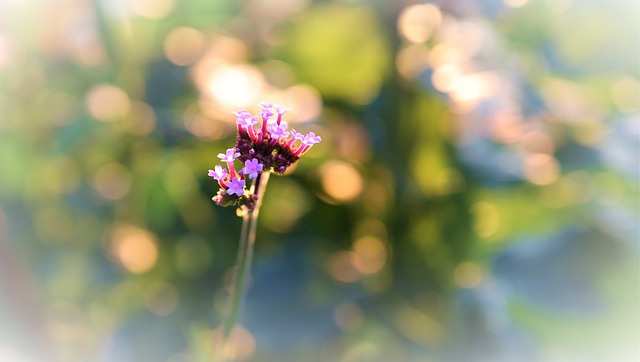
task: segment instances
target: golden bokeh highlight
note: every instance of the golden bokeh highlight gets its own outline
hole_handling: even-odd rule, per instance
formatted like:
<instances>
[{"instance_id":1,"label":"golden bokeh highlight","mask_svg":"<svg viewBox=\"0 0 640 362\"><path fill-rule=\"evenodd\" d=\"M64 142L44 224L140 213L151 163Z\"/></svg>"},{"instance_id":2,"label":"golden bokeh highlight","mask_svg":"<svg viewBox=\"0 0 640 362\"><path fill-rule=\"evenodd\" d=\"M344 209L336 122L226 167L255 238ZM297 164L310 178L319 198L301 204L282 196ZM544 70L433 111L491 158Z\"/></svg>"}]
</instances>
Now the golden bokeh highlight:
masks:
<instances>
[{"instance_id":1,"label":"golden bokeh highlight","mask_svg":"<svg viewBox=\"0 0 640 362\"><path fill-rule=\"evenodd\" d=\"M156 115L152 107L147 103L139 101L134 101L131 105L130 113L123 120L123 126L125 130L132 134L140 136L147 135L153 131L156 125Z\"/></svg>"},{"instance_id":2,"label":"golden bokeh highlight","mask_svg":"<svg viewBox=\"0 0 640 362\"><path fill-rule=\"evenodd\" d=\"M476 263L467 261L461 263L455 268L454 273L454 280L456 284L463 288L473 288L478 286L482 281L484 277L482 267Z\"/></svg>"},{"instance_id":3,"label":"golden bokeh highlight","mask_svg":"<svg viewBox=\"0 0 640 362\"><path fill-rule=\"evenodd\" d=\"M264 76L257 68L249 65L237 65L219 64L207 78L207 84L205 89L209 96L217 103L229 108L240 108L257 103L261 93L265 84Z\"/></svg>"},{"instance_id":4,"label":"golden bokeh highlight","mask_svg":"<svg viewBox=\"0 0 640 362\"><path fill-rule=\"evenodd\" d=\"M527 152L532 153L553 154L555 150L555 145L553 140L547 133L537 130L533 130L526 133L518 140L518 144L520 148Z\"/></svg>"},{"instance_id":5,"label":"golden bokeh highlight","mask_svg":"<svg viewBox=\"0 0 640 362\"><path fill-rule=\"evenodd\" d=\"M130 0L130 4L132 12L137 15L151 19L158 20L163 18L170 14L173 9L175 5L175 0Z\"/></svg>"},{"instance_id":6,"label":"golden bokeh highlight","mask_svg":"<svg viewBox=\"0 0 640 362\"><path fill-rule=\"evenodd\" d=\"M428 51L424 46L418 45L411 45L401 49L396 57L396 69L400 75L406 79L412 79L416 77L429 67L428 56Z\"/></svg>"},{"instance_id":7,"label":"golden bokeh highlight","mask_svg":"<svg viewBox=\"0 0 640 362\"><path fill-rule=\"evenodd\" d=\"M335 279L342 282L347 283L351 283L355 282L359 280L360 276L358 272L354 267L352 261L354 258L354 253L346 251L341 251L335 253L328 259L327 268L331 276Z\"/></svg>"},{"instance_id":8,"label":"golden bokeh highlight","mask_svg":"<svg viewBox=\"0 0 640 362\"><path fill-rule=\"evenodd\" d=\"M283 104L288 104L293 109L289 112L287 112L287 121L292 122L306 122L316 119L320 114L322 110L322 100L318 91L312 86L305 84L298 84L288 88L284 91L285 95L285 100L276 103Z\"/></svg>"},{"instance_id":9,"label":"golden bokeh highlight","mask_svg":"<svg viewBox=\"0 0 640 362\"><path fill-rule=\"evenodd\" d=\"M415 5L412 5L404 9L400 14L398 20L398 32L407 40L414 43L423 43L429 39L435 29L439 27L442 20L442 14L437 6L430 4L419 4Z\"/></svg>"},{"instance_id":10,"label":"golden bokeh highlight","mask_svg":"<svg viewBox=\"0 0 640 362\"><path fill-rule=\"evenodd\" d=\"M254 355L256 347L256 342L254 336L245 328L241 325L237 324L230 333L226 345L224 345L223 334L222 327L218 327L211 332L211 339L213 343L214 351L217 351L219 357L223 357L225 360L232 361L236 360L240 361L248 359Z\"/></svg>"},{"instance_id":11,"label":"golden bokeh highlight","mask_svg":"<svg viewBox=\"0 0 640 362\"><path fill-rule=\"evenodd\" d=\"M179 27L172 30L166 37L163 44L163 48L165 56L171 63L181 66L185 66L193 64L198 61L204 51L206 43L206 38L203 33L193 28L187 27Z\"/></svg>"},{"instance_id":12,"label":"golden bokeh highlight","mask_svg":"<svg viewBox=\"0 0 640 362\"><path fill-rule=\"evenodd\" d=\"M93 185L100 195L107 199L112 200L121 199L129 193L132 185L132 175L128 168L117 163L109 163L99 168L95 174L93 180Z\"/></svg>"},{"instance_id":13,"label":"golden bokeh highlight","mask_svg":"<svg viewBox=\"0 0 640 362\"><path fill-rule=\"evenodd\" d=\"M147 230L133 226L125 225L116 227L112 233L110 248L111 252L125 269L131 272L140 274L149 271L155 264L158 257L158 250L156 238L152 233Z\"/></svg>"},{"instance_id":14,"label":"golden bokeh highlight","mask_svg":"<svg viewBox=\"0 0 640 362\"><path fill-rule=\"evenodd\" d=\"M526 127L523 121L523 117L519 110L513 109L507 109L500 112L493 117L490 124L488 126L489 135L495 140L502 143L507 144L515 142L521 138L526 131Z\"/></svg>"},{"instance_id":15,"label":"golden bokeh highlight","mask_svg":"<svg viewBox=\"0 0 640 362\"><path fill-rule=\"evenodd\" d=\"M217 140L223 138L228 133L228 129L223 122L210 118L200 110L200 107L196 104L188 107L184 113L182 119L186 129L197 137L212 140ZM230 114L229 112L226 116Z\"/></svg>"},{"instance_id":16,"label":"golden bokeh highlight","mask_svg":"<svg viewBox=\"0 0 640 362\"><path fill-rule=\"evenodd\" d=\"M90 90L86 98L86 105L89 112L94 118L103 121L112 121L125 116L129 112L131 104L129 97L123 90L115 86L108 84L100 84Z\"/></svg>"},{"instance_id":17,"label":"golden bokeh highlight","mask_svg":"<svg viewBox=\"0 0 640 362\"><path fill-rule=\"evenodd\" d=\"M434 69L444 65L451 64L457 64L461 63L466 60L465 54L459 49L453 46L445 44L437 44L430 49L426 59L429 65Z\"/></svg>"},{"instance_id":18,"label":"golden bokeh highlight","mask_svg":"<svg viewBox=\"0 0 640 362\"><path fill-rule=\"evenodd\" d=\"M334 311L333 316L334 321L338 327L344 331L349 332L354 331L363 324L364 320L364 314L361 308L357 304L353 303L342 303L336 307Z\"/></svg>"},{"instance_id":19,"label":"golden bokeh highlight","mask_svg":"<svg viewBox=\"0 0 640 362\"><path fill-rule=\"evenodd\" d=\"M361 274L374 274L378 272L386 265L387 257L387 249L384 242L377 237L369 236L365 236L356 240L353 245L352 263L354 268Z\"/></svg>"},{"instance_id":20,"label":"golden bokeh highlight","mask_svg":"<svg viewBox=\"0 0 640 362\"><path fill-rule=\"evenodd\" d=\"M432 315L420 309L413 307L407 303L397 306L393 316L393 321L395 326L403 335L416 342L424 346L433 346L438 344L442 341L445 332L442 324L435 319Z\"/></svg>"},{"instance_id":21,"label":"golden bokeh highlight","mask_svg":"<svg viewBox=\"0 0 640 362\"><path fill-rule=\"evenodd\" d=\"M527 4L531 0L503 0L504 3L509 7L514 8L518 8L523 6Z\"/></svg>"},{"instance_id":22,"label":"golden bokeh highlight","mask_svg":"<svg viewBox=\"0 0 640 362\"><path fill-rule=\"evenodd\" d=\"M455 78L453 84L450 85L451 96L455 101L460 102L473 103L479 100L493 96L500 90L500 80L493 72L478 72L476 73L466 74L457 78Z\"/></svg>"},{"instance_id":23,"label":"golden bokeh highlight","mask_svg":"<svg viewBox=\"0 0 640 362\"><path fill-rule=\"evenodd\" d=\"M483 47L485 43L485 38L491 30L487 30L486 24L477 22L467 21L458 21L451 17L444 17L442 24L437 37L438 42L449 47L448 49L455 49L455 56L459 57L458 62L469 62Z\"/></svg>"},{"instance_id":24,"label":"golden bokeh highlight","mask_svg":"<svg viewBox=\"0 0 640 362\"><path fill-rule=\"evenodd\" d=\"M614 82L611 88L611 97L614 104L620 111L630 113L638 112L640 109L640 81L632 76L627 76L619 79Z\"/></svg>"},{"instance_id":25,"label":"golden bokeh highlight","mask_svg":"<svg viewBox=\"0 0 640 362\"><path fill-rule=\"evenodd\" d=\"M460 79L461 75L461 70L458 65L450 64L445 64L434 69L432 76L432 82L435 88L441 92L448 92L456 88Z\"/></svg>"},{"instance_id":26,"label":"golden bokeh highlight","mask_svg":"<svg viewBox=\"0 0 640 362\"><path fill-rule=\"evenodd\" d=\"M361 194L364 186L364 182L362 177L358 171L352 166L344 161L330 161L321 166L319 172L321 176L321 181L324 191L335 200L341 202L345 202L352 201Z\"/></svg>"},{"instance_id":27,"label":"golden bokeh highlight","mask_svg":"<svg viewBox=\"0 0 640 362\"><path fill-rule=\"evenodd\" d=\"M556 181L560 173L560 166L558 161L552 156L548 154L538 153L525 155L524 167L525 165L524 173L527 180L536 185L548 185Z\"/></svg>"},{"instance_id":28,"label":"golden bokeh highlight","mask_svg":"<svg viewBox=\"0 0 640 362\"><path fill-rule=\"evenodd\" d=\"M565 12L570 9L573 5L575 1L576 0L546 0L545 2L548 7L553 11L558 14L561 14ZM521 0L519 1L523 1L525 0Z\"/></svg>"},{"instance_id":29,"label":"golden bokeh highlight","mask_svg":"<svg viewBox=\"0 0 640 362\"><path fill-rule=\"evenodd\" d=\"M474 232L480 237L485 238L492 236L498 229L501 220L498 207L491 203L484 201L479 201L472 206L471 211L474 217L473 228Z\"/></svg>"}]
</instances>

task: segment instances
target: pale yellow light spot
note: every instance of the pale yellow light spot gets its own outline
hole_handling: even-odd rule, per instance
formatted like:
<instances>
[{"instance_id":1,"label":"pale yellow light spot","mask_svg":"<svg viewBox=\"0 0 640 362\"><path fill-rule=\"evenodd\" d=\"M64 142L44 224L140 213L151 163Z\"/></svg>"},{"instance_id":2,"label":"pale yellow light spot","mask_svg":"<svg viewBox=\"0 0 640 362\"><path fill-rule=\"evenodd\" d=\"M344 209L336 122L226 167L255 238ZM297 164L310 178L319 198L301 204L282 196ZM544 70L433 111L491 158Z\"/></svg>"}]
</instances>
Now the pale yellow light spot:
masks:
<instances>
[{"instance_id":1,"label":"pale yellow light spot","mask_svg":"<svg viewBox=\"0 0 640 362\"><path fill-rule=\"evenodd\" d=\"M341 303L334 311L333 318L335 322L342 330L347 331L352 331L356 329L362 325L364 318L362 310L357 304L353 303Z\"/></svg>"},{"instance_id":2,"label":"pale yellow light spot","mask_svg":"<svg viewBox=\"0 0 640 362\"><path fill-rule=\"evenodd\" d=\"M359 196L363 189L364 183L361 175L355 168L346 162L338 161L331 161L324 164L320 169L321 179L323 188L328 195L334 199L341 202L347 202L352 200Z\"/></svg>"},{"instance_id":3,"label":"pale yellow light spot","mask_svg":"<svg viewBox=\"0 0 640 362\"><path fill-rule=\"evenodd\" d=\"M460 286L464 288L473 288L479 285L483 278L483 271L481 267L477 264L472 262L463 262L458 265L454 271L454 279L456 283Z\"/></svg>"},{"instance_id":4,"label":"pale yellow light spot","mask_svg":"<svg viewBox=\"0 0 640 362\"><path fill-rule=\"evenodd\" d=\"M132 177L130 171L125 167L116 163L109 163L98 169L93 179L93 186L104 198L112 200L121 199L129 193L132 185Z\"/></svg>"},{"instance_id":5,"label":"pale yellow light spot","mask_svg":"<svg viewBox=\"0 0 640 362\"><path fill-rule=\"evenodd\" d=\"M546 2L550 9L555 12L559 14L561 14L565 12L571 8L574 3L574 0L547 0Z\"/></svg>"},{"instance_id":6,"label":"pale yellow light spot","mask_svg":"<svg viewBox=\"0 0 640 362\"><path fill-rule=\"evenodd\" d=\"M230 361L235 360L240 360L240 361L248 359L255 354L256 342L254 337L247 329L240 325L236 325L231 332L225 346L224 341L221 327L214 329L211 334L211 338L213 342L216 355Z\"/></svg>"},{"instance_id":7,"label":"pale yellow light spot","mask_svg":"<svg viewBox=\"0 0 640 362\"><path fill-rule=\"evenodd\" d=\"M483 238L487 238L495 233L500 223L500 215L497 207L493 204L483 201L481 201L474 204L471 209L474 216L474 221L473 228L475 233Z\"/></svg>"},{"instance_id":8,"label":"pale yellow light spot","mask_svg":"<svg viewBox=\"0 0 640 362\"><path fill-rule=\"evenodd\" d=\"M364 236L355 241L352 248L354 252L352 262L355 269L362 274L373 274L378 272L385 266L387 257L387 251L384 243L378 238L371 236Z\"/></svg>"},{"instance_id":9,"label":"pale yellow light spot","mask_svg":"<svg viewBox=\"0 0 640 362\"><path fill-rule=\"evenodd\" d=\"M423 46L419 45L411 45L400 50L396 58L396 69L401 76L407 79L413 79L422 73L429 66L427 49Z\"/></svg>"},{"instance_id":10,"label":"pale yellow light spot","mask_svg":"<svg viewBox=\"0 0 640 362\"><path fill-rule=\"evenodd\" d=\"M461 77L461 72L460 68L456 65L450 64L446 64L436 68L432 75L432 80L434 87L438 90L442 92L447 92L451 91L457 87Z\"/></svg>"},{"instance_id":11,"label":"pale yellow light spot","mask_svg":"<svg viewBox=\"0 0 640 362\"><path fill-rule=\"evenodd\" d=\"M151 269L157 261L158 253L155 236L145 229L131 226L119 226L113 231L111 242L111 250L123 267L129 271L135 273L144 273Z\"/></svg>"},{"instance_id":12,"label":"pale yellow light spot","mask_svg":"<svg viewBox=\"0 0 640 362\"><path fill-rule=\"evenodd\" d=\"M209 76L207 82L206 90L214 100L224 106L233 108L246 107L257 102L258 98L264 86L264 78L261 72L257 68L246 65L241 65L235 66L220 64Z\"/></svg>"},{"instance_id":13,"label":"pale yellow light spot","mask_svg":"<svg viewBox=\"0 0 640 362\"><path fill-rule=\"evenodd\" d=\"M458 102L471 102L492 96L499 90L500 84L499 78L493 72L479 72L477 73L468 74L458 77L449 89L451 91L451 97Z\"/></svg>"},{"instance_id":14,"label":"pale yellow light spot","mask_svg":"<svg viewBox=\"0 0 640 362\"><path fill-rule=\"evenodd\" d=\"M525 171L524 169L525 176L530 182L539 185L547 185L553 183L558 178L560 171L560 166L557 160L551 155L539 153L535 153L527 156L525 160Z\"/></svg>"},{"instance_id":15,"label":"pale yellow light spot","mask_svg":"<svg viewBox=\"0 0 640 362\"><path fill-rule=\"evenodd\" d=\"M149 134L155 127L156 123L156 116L152 107L147 103L138 101L134 101L131 106L131 110L128 116L124 118L123 127L130 133L141 136Z\"/></svg>"},{"instance_id":16,"label":"pale yellow light spot","mask_svg":"<svg viewBox=\"0 0 640 362\"><path fill-rule=\"evenodd\" d=\"M91 89L88 94L86 100L86 105L90 114L97 119L103 121L111 121L123 117L129 112L130 106L130 100L127 94L121 89L112 85L106 84L100 84Z\"/></svg>"},{"instance_id":17,"label":"pale yellow light spot","mask_svg":"<svg viewBox=\"0 0 640 362\"><path fill-rule=\"evenodd\" d=\"M555 149L555 145L551 137L546 133L536 130L528 132L522 136L518 143L521 148L526 151L532 153L553 154Z\"/></svg>"},{"instance_id":18,"label":"pale yellow light spot","mask_svg":"<svg viewBox=\"0 0 640 362\"><path fill-rule=\"evenodd\" d=\"M497 114L492 120L489 126L489 131L491 135L495 140L506 144L514 142L520 138L525 132L526 128L523 122L523 118L519 110L511 109L507 109Z\"/></svg>"},{"instance_id":19,"label":"pale yellow light spot","mask_svg":"<svg viewBox=\"0 0 640 362\"><path fill-rule=\"evenodd\" d=\"M175 4L175 0L131 0L131 8L134 13L140 16L145 17L151 19L161 19L167 16L173 9Z\"/></svg>"},{"instance_id":20,"label":"pale yellow light spot","mask_svg":"<svg viewBox=\"0 0 640 362\"><path fill-rule=\"evenodd\" d=\"M457 64L467 59L466 58L465 54L459 49L453 46L445 44L438 44L429 50L427 57L427 61L432 68L437 68L444 65L449 64Z\"/></svg>"},{"instance_id":21,"label":"pale yellow light spot","mask_svg":"<svg viewBox=\"0 0 640 362\"><path fill-rule=\"evenodd\" d=\"M13 63L14 61L16 47L12 39L7 35L0 33L0 69L1 69Z\"/></svg>"},{"instance_id":22,"label":"pale yellow light spot","mask_svg":"<svg viewBox=\"0 0 640 362\"><path fill-rule=\"evenodd\" d=\"M512 8L518 8L523 6L527 4L530 0L503 0L504 4Z\"/></svg>"},{"instance_id":23,"label":"pale yellow light spot","mask_svg":"<svg viewBox=\"0 0 640 362\"><path fill-rule=\"evenodd\" d=\"M640 108L640 83L636 78L628 76L629 77L624 77L616 81L611 88L611 96L615 105L620 111L630 113L637 112Z\"/></svg>"},{"instance_id":24,"label":"pale yellow light spot","mask_svg":"<svg viewBox=\"0 0 640 362\"><path fill-rule=\"evenodd\" d=\"M224 116L228 117L231 114L227 112L218 115L217 110L210 110L205 115L196 104L189 106L183 115L183 122L186 128L194 135L200 138L204 138L212 140L217 140L223 138L228 132L228 130L224 123L218 120L208 117L208 113L213 113L220 117ZM232 121L236 121L234 117ZM231 123L231 118L228 122ZM233 130L235 133L235 128Z\"/></svg>"},{"instance_id":25,"label":"pale yellow light spot","mask_svg":"<svg viewBox=\"0 0 640 362\"><path fill-rule=\"evenodd\" d=\"M393 316L393 321L395 325L401 333L410 339L425 346L432 346L439 343L442 339L444 335L444 331L442 325L430 314L406 304L397 306Z\"/></svg>"},{"instance_id":26,"label":"pale yellow light spot","mask_svg":"<svg viewBox=\"0 0 640 362\"><path fill-rule=\"evenodd\" d=\"M455 50L461 61L468 61L484 47L485 39L493 30L489 29L486 23L467 21L458 21L452 17L443 17L442 25L438 33L438 41L442 44L444 44Z\"/></svg>"},{"instance_id":27,"label":"pale yellow light spot","mask_svg":"<svg viewBox=\"0 0 640 362\"><path fill-rule=\"evenodd\" d=\"M289 122L303 122L310 121L317 118L320 114L322 109L322 101L319 93L313 86L305 84L298 84L285 89L285 94L286 100L279 103L294 108L285 114L286 120Z\"/></svg>"},{"instance_id":28,"label":"pale yellow light spot","mask_svg":"<svg viewBox=\"0 0 640 362\"><path fill-rule=\"evenodd\" d=\"M440 26L442 19L442 14L439 9L439 8L431 4L419 4L410 6L404 9L399 16L398 21L398 30L401 35L411 42L416 43L422 43L429 39L435 29Z\"/></svg>"},{"instance_id":29,"label":"pale yellow light spot","mask_svg":"<svg viewBox=\"0 0 640 362\"><path fill-rule=\"evenodd\" d=\"M180 27L172 30L167 36L164 41L163 47L165 56L169 61L177 65L182 66L190 65L194 63L199 59L203 52L206 44L206 39L202 32L190 27Z\"/></svg>"}]
</instances>

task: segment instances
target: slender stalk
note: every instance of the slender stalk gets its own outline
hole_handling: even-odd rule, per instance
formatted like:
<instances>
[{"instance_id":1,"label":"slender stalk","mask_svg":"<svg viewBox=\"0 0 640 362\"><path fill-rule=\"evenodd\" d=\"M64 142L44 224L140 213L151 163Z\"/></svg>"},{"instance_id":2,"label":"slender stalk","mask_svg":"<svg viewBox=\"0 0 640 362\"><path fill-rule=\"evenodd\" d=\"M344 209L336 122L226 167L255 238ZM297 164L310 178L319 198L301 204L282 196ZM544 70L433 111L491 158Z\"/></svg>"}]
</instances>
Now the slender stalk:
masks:
<instances>
[{"instance_id":1,"label":"slender stalk","mask_svg":"<svg viewBox=\"0 0 640 362\"><path fill-rule=\"evenodd\" d=\"M264 194L270 174L269 172L264 172L259 174L254 181L250 192L258 196L255 207L252 211L245 212L243 216L243 221L239 243L236 265L234 270L229 300L229 311L223 323L223 339L222 350L223 358L230 356L230 347L229 338L236 324L241 308L250 273L252 261L259 212Z\"/></svg>"}]
</instances>

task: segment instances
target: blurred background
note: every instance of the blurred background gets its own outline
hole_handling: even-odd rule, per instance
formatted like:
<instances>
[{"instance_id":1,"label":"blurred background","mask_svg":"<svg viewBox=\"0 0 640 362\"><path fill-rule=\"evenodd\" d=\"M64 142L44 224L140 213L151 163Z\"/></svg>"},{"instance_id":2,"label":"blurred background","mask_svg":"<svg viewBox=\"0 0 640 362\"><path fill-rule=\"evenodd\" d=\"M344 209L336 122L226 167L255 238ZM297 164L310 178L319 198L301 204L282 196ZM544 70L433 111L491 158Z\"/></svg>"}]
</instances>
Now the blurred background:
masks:
<instances>
[{"instance_id":1,"label":"blurred background","mask_svg":"<svg viewBox=\"0 0 640 362\"><path fill-rule=\"evenodd\" d=\"M640 150L639 5L628 0L457 0L426 2L407 0L186 0L0 0L0 361L209 362L217 341L242 222L232 208L217 208L211 200L218 188L206 171L218 162L216 155L235 143L234 109L256 110L260 101L279 103L296 108L285 117L301 132L314 131L323 138L286 177L271 177L260 218L251 285L235 337L240 361L640 361L640 232L639 213Z\"/></svg>"}]
</instances>

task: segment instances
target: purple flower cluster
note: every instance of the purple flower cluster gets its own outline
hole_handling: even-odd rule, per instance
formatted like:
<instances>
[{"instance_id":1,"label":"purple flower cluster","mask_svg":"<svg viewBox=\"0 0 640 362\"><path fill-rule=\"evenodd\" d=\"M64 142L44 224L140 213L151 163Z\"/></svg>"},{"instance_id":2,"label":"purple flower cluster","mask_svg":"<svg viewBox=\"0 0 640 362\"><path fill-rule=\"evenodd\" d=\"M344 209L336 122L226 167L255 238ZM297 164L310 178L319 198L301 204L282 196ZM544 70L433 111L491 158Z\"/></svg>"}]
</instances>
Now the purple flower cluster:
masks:
<instances>
[{"instance_id":1,"label":"purple flower cluster","mask_svg":"<svg viewBox=\"0 0 640 362\"><path fill-rule=\"evenodd\" d=\"M273 172L280 175L315 144L320 142L321 138L313 132L304 135L292 129L289 132L287 122L282 119L284 114L291 108L274 104L260 103L261 110L259 116L253 116L249 111L241 110L232 113L236 116L238 134L235 147L217 155L221 161L225 163L227 167L216 165L213 170L209 170L208 175L218 181L220 189L213 200L219 206L244 206L252 210L258 197L250 192L247 183L247 179L256 182L262 172ZM244 167L236 172L235 165L235 160L239 160Z\"/></svg>"}]
</instances>

